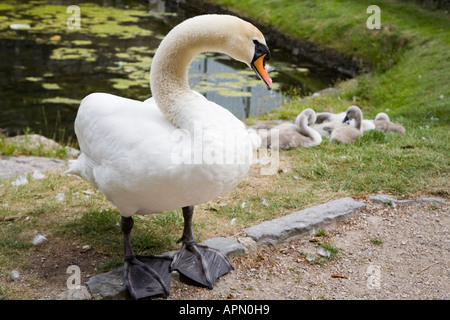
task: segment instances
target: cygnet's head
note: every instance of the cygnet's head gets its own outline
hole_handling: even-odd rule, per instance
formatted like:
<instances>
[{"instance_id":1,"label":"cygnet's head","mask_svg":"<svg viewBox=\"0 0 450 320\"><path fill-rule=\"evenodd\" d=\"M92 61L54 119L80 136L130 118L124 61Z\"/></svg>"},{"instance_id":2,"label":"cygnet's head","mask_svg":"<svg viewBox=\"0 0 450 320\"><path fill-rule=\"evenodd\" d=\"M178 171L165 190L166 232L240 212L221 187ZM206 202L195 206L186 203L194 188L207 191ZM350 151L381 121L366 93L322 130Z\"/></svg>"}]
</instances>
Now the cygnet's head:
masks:
<instances>
[{"instance_id":1,"label":"cygnet's head","mask_svg":"<svg viewBox=\"0 0 450 320\"><path fill-rule=\"evenodd\" d=\"M361 109L357 106L351 106L347 109L346 114L346 115L343 121L343 123L345 123L350 120L355 119L362 119L362 113Z\"/></svg>"},{"instance_id":2,"label":"cygnet's head","mask_svg":"<svg viewBox=\"0 0 450 320\"><path fill-rule=\"evenodd\" d=\"M375 118L375 121L381 120L386 121L390 121L389 117L386 113L380 112L382 113L378 113Z\"/></svg>"}]
</instances>

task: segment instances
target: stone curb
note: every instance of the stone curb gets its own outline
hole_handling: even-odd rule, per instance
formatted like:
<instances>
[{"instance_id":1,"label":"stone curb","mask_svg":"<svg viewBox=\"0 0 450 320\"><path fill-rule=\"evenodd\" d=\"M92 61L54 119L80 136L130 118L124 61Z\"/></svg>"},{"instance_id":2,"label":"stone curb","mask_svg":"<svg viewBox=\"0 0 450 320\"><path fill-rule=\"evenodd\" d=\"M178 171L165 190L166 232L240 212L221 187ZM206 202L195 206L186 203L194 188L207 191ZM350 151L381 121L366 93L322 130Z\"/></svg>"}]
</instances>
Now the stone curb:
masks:
<instances>
[{"instance_id":1,"label":"stone curb","mask_svg":"<svg viewBox=\"0 0 450 320\"><path fill-rule=\"evenodd\" d=\"M381 194L377 194L379 195L373 195L369 196L369 200L373 202L395 206L397 204L401 204L415 202L433 202L442 203L446 201L445 199L439 198L435 198L427 197L416 199L398 200L387 195Z\"/></svg>"},{"instance_id":2,"label":"stone curb","mask_svg":"<svg viewBox=\"0 0 450 320\"><path fill-rule=\"evenodd\" d=\"M0 158L0 179L5 179L12 178L16 177L20 175L26 175L32 173L36 170L43 172L61 170L67 167L67 161L59 159L50 158L33 156L19 156L17 157Z\"/></svg>"},{"instance_id":3,"label":"stone curb","mask_svg":"<svg viewBox=\"0 0 450 320\"><path fill-rule=\"evenodd\" d=\"M364 203L358 202L348 197L346 197L310 208L295 212L280 218L264 222L260 224L244 230L245 233L259 244L268 245L275 245L280 243L302 235L313 229L319 228L325 224L334 221L340 221L366 207Z\"/></svg>"}]
</instances>

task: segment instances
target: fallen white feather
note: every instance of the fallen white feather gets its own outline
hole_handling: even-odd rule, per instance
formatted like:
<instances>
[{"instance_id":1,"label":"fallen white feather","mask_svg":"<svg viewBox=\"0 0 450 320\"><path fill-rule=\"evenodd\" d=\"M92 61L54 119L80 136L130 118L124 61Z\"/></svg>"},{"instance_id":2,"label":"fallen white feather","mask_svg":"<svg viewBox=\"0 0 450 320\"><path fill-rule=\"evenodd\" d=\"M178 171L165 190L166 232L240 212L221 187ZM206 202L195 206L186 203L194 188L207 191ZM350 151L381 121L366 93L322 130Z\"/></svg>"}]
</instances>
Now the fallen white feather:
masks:
<instances>
[{"instance_id":1,"label":"fallen white feather","mask_svg":"<svg viewBox=\"0 0 450 320\"><path fill-rule=\"evenodd\" d=\"M45 175L39 171L37 170L36 169L33 173L32 177L34 177L32 178L36 180L40 180L46 177L45 176Z\"/></svg>"},{"instance_id":2,"label":"fallen white feather","mask_svg":"<svg viewBox=\"0 0 450 320\"><path fill-rule=\"evenodd\" d=\"M26 176L19 176L16 180L11 183L12 186L20 186L28 184L28 180Z\"/></svg>"},{"instance_id":3,"label":"fallen white feather","mask_svg":"<svg viewBox=\"0 0 450 320\"><path fill-rule=\"evenodd\" d=\"M11 278L14 280L18 280L20 279L20 275L19 271L16 270L12 270L11 273Z\"/></svg>"},{"instance_id":4,"label":"fallen white feather","mask_svg":"<svg viewBox=\"0 0 450 320\"><path fill-rule=\"evenodd\" d=\"M45 235L36 235L33 240L33 245L35 246L39 245L45 241L47 241L47 237L46 239Z\"/></svg>"},{"instance_id":5,"label":"fallen white feather","mask_svg":"<svg viewBox=\"0 0 450 320\"><path fill-rule=\"evenodd\" d=\"M331 255L331 253L327 250L322 247L320 247L317 249L317 253L322 256L325 257L330 257Z\"/></svg>"},{"instance_id":6,"label":"fallen white feather","mask_svg":"<svg viewBox=\"0 0 450 320\"><path fill-rule=\"evenodd\" d=\"M63 201L65 196L64 193L58 193L57 195L56 193L55 199L59 201Z\"/></svg>"}]
</instances>

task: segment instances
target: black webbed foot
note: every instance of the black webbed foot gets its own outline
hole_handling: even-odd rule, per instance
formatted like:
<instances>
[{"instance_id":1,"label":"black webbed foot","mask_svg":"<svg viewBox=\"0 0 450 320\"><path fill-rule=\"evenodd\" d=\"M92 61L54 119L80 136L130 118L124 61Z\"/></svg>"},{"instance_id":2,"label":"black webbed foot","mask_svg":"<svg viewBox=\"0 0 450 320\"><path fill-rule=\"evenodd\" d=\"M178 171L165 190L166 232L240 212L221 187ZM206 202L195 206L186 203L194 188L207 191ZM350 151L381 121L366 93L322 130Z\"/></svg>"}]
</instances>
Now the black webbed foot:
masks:
<instances>
[{"instance_id":1,"label":"black webbed foot","mask_svg":"<svg viewBox=\"0 0 450 320\"><path fill-rule=\"evenodd\" d=\"M170 266L172 259L165 256L143 256L137 255L125 259L124 270L124 280L125 284L133 298L138 299L160 295L168 296L170 287L171 277Z\"/></svg>"},{"instance_id":2,"label":"black webbed foot","mask_svg":"<svg viewBox=\"0 0 450 320\"><path fill-rule=\"evenodd\" d=\"M212 289L216 280L225 274L234 269L227 257L217 250L191 242L184 242L180 250L174 256L171 266L171 270L175 270L199 284Z\"/></svg>"},{"instance_id":3,"label":"black webbed foot","mask_svg":"<svg viewBox=\"0 0 450 320\"><path fill-rule=\"evenodd\" d=\"M122 217L121 224L124 237L124 250L125 254L124 273L124 282L131 295L136 299L161 295L169 296L171 278L170 265L172 261L172 258L165 256L157 256L153 255L147 256L135 255L133 252L130 240L130 234L134 223L132 217Z\"/></svg>"},{"instance_id":4,"label":"black webbed foot","mask_svg":"<svg viewBox=\"0 0 450 320\"><path fill-rule=\"evenodd\" d=\"M211 289L218 278L232 270L233 267L227 257L217 250L201 245L195 244L192 225L193 207L192 205L187 207L183 207L184 229L182 238L178 240L183 242L181 249L175 254L170 268L177 271L183 275L196 282Z\"/></svg>"}]
</instances>

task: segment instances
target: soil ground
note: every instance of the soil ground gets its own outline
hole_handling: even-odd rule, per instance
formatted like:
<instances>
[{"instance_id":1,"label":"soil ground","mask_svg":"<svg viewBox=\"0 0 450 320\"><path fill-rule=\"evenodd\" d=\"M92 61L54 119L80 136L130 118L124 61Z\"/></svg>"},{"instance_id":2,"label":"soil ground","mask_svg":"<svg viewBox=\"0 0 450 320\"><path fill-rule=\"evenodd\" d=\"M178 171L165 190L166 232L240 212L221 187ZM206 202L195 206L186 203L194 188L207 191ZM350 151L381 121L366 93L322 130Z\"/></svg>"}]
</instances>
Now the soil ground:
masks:
<instances>
[{"instance_id":1,"label":"soil ground","mask_svg":"<svg viewBox=\"0 0 450 320\"><path fill-rule=\"evenodd\" d=\"M323 299L352 300L357 299L414 300L450 299L450 202L440 203L413 202L389 206L366 201L367 207L347 221L328 225L320 235L306 235L274 247L259 246L257 250L241 257L231 259L235 269L217 281L212 290L190 284L173 277L169 299L200 300L204 299L279 300L307 300ZM66 271L68 264L78 265L82 271L82 282L87 281L90 275L95 273L94 266L106 257L90 251L83 251L79 243L66 244L65 254L60 256L52 254L56 249L44 246L34 252L36 259L31 268L22 272L21 279L14 281L17 290L13 299L63 299L69 275ZM339 250L336 257L329 259L320 256L318 243L328 243Z\"/></svg>"},{"instance_id":2,"label":"soil ground","mask_svg":"<svg viewBox=\"0 0 450 320\"><path fill-rule=\"evenodd\" d=\"M379 299L387 300L426 299L450 299L450 218L448 202L439 204L418 202L389 206L367 202L367 208L346 222L326 227L324 236L313 235L299 238L275 247L261 247L255 252L232 260L236 269L224 276L216 283L213 290L197 287L178 281L172 283L170 299L287 299L291 300L310 299ZM339 250L337 257L319 263L318 246L320 242L327 242Z\"/></svg>"}]
</instances>

